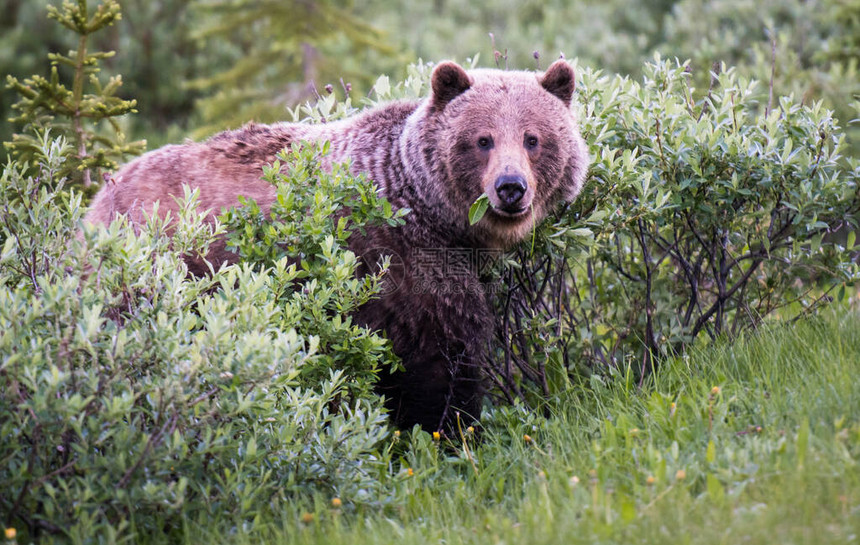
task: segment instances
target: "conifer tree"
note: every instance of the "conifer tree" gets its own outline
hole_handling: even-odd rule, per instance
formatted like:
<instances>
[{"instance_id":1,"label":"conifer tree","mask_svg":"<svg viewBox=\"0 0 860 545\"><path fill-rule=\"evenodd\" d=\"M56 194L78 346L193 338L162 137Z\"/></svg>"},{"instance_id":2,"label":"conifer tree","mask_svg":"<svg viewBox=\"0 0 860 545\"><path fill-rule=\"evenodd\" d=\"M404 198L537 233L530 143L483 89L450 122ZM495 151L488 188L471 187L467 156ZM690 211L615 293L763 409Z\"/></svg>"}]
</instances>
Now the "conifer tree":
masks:
<instances>
[{"instance_id":1,"label":"conifer tree","mask_svg":"<svg viewBox=\"0 0 860 545\"><path fill-rule=\"evenodd\" d=\"M250 120L268 122L284 119L285 108L313 98L316 91L322 92L326 85L344 81L344 91L350 88L345 83L371 83L360 63L363 54L391 55L392 49L383 42L381 32L358 19L350 10L331 0L199 0L196 4L202 19L212 22L198 34L212 44L228 42L240 49L232 67L213 76L192 82L192 86L201 89L216 89L216 94L198 103L206 125L198 131L198 136L228 127L236 127Z\"/></svg>"},{"instance_id":2,"label":"conifer tree","mask_svg":"<svg viewBox=\"0 0 860 545\"><path fill-rule=\"evenodd\" d=\"M142 153L146 141L128 142L117 120L119 116L135 112L136 100L122 100L115 95L122 84L121 75L110 77L104 86L98 77L101 61L114 55L114 51L88 51L91 35L115 23L122 16L117 0L103 0L91 14L86 0L64 1L61 8L51 5L47 6L48 16L78 35L78 48L66 54L50 53L51 71L49 78L34 75L22 81L7 75L7 85L21 96L19 101L12 107L18 114L10 120L24 125L23 133L13 135L12 141L3 143L15 157L28 161L39 148L38 132L46 130L64 135L73 146L60 174L68 177L75 183L94 190L101 169L117 169L117 161L127 156ZM72 89L61 83L59 67L72 68Z\"/></svg>"}]
</instances>

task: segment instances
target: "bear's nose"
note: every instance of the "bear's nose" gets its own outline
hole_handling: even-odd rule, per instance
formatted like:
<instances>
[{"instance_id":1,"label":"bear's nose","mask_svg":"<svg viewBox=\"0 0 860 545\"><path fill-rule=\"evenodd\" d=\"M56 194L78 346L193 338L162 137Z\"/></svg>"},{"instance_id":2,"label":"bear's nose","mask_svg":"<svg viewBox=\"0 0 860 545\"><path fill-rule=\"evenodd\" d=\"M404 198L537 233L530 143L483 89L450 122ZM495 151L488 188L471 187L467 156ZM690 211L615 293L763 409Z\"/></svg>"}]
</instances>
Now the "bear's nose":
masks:
<instances>
[{"instance_id":1,"label":"bear's nose","mask_svg":"<svg viewBox=\"0 0 860 545\"><path fill-rule=\"evenodd\" d=\"M519 175L503 175L498 177L495 183L495 190L502 204L502 208L507 210L518 208L517 205L524 195L527 189L527 185L525 179Z\"/></svg>"}]
</instances>

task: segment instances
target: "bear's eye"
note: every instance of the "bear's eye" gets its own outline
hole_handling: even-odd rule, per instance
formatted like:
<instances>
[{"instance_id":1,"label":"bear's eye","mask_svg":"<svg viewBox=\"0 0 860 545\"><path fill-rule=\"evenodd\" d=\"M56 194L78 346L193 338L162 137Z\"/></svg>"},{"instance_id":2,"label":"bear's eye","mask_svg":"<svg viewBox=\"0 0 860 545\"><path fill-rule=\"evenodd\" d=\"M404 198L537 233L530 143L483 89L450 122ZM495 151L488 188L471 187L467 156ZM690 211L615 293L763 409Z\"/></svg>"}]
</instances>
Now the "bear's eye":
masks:
<instances>
[{"instance_id":1,"label":"bear's eye","mask_svg":"<svg viewBox=\"0 0 860 545\"><path fill-rule=\"evenodd\" d=\"M537 148L539 141L537 137L532 135L526 135L524 142L525 147L529 150L533 150Z\"/></svg>"},{"instance_id":2,"label":"bear's eye","mask_svg":"<svg viewBox=\"0 0 860 545\"><path fill-rule=\"evenodd\" d=\"M492 138L484 136L486 137L480 137L477 141L477 145L479 149L484 150L490 150L493 146L493 142Z\"/></svg>"}]
</instances>

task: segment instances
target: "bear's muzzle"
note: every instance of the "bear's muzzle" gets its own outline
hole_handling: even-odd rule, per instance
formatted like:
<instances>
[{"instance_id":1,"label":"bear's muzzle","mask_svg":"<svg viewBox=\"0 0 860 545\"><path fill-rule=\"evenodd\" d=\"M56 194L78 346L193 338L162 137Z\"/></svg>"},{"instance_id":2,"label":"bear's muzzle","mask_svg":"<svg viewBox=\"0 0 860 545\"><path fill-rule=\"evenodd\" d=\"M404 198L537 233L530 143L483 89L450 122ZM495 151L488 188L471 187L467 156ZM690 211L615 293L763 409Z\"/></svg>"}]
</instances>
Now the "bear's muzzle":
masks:
<instances>
[{"instance_id":1,"label":"bear's muzzle","mask_svg":"<svg viewBox=\"0 0 860 545\"><path fill-rule=\"evenodd\" d=\"M505 174L498 177L495 182L494 187L500 204L499 209L510 214L517 214L523 211L525 207L522 201L528 189L527 183L524 177L518 174Z\"/></svg>"}]
</instances>

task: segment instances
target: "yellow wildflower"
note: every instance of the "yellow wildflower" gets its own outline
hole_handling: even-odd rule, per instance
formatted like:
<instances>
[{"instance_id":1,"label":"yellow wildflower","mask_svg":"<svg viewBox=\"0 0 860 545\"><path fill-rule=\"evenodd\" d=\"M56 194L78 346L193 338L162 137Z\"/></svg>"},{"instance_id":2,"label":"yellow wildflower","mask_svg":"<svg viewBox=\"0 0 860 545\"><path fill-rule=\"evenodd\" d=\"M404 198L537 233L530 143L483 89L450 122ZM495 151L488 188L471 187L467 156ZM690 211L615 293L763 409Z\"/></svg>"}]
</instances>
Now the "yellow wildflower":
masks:
<instances>
[{"instance_id":1,"label":"yellow wildflower","mask_svg":"<svg viewBox=\"0 0 860 545\"><path fill-rule=\"evenodd\" d=\"M434 431L432 434L433 440L438 441L441 439L441 436L439 432L438 431Z\"/></svg>"},{"instance_id":2,"label":"yellow wildflower","mask_svg":"<svg viewBox=\"0 0 860 545\"><path fill-rule=\"evenodd\" d=\"M313 522L314 518L313 514L308 512L304 512L301 517L301 521L306 524Z\"/></svg>"},{"instance_id":3,"label":"yellow wildflower","mask_svg":"<svg viewBox=\"0 0 860 545\"><path fill-rule=\"evenodd\" d=\"M6 539L10 540L14 540L17 535L17 531L14 527L10 527L5 529L5 535Z\"/></svg>"},{"instance_id":4,"label":"yellow wildflower","mask_svg":"<svg viewBox=\"0 0 860 545\"><path fill-rule=\"evenodd\" d=\"M523 437L524 441L527 443L533 442L532 441L532 439L530 435L526 434Z\"/></svg>"},{"instance_id":5,"label":"yellow wildflower","mask_svg":"<svg viewBox=\"0 0 860 545\"><path fill-rule=\"evenodd\" d=\"M678 480L683 480L686 478L686 474L685 470L681 469L679 469L676 473L675 477L677 481Z\"/></svg>"},{"instance_id":6,"label":"yellow wildflower","mask_svg":"<svg viewBox=\"0 0 860 545\"><path fill-rule=\"evenodd\" d=\"M652 476L648 476L646 480L646 484L651 485L653 485L655 482L655 478Z\"/></svg>"},{"instance_id":7,"label":"yellow wildflower","mask_svg":"<svg viewBox=\"0 0 860 545\"><path fill-rule=\"evenodd\" d=\"M332 507L336 508L340 508L342 505L342 501L340 498L336 497L331 500Z\"/></svg>"}]
</instances>

